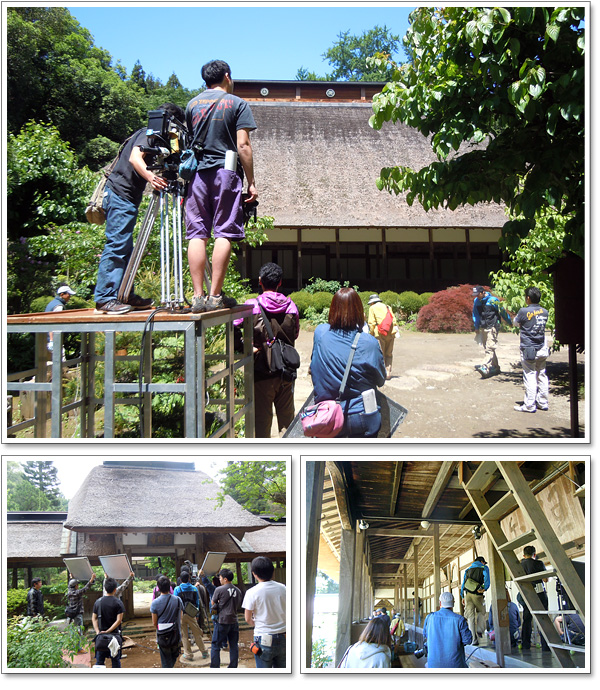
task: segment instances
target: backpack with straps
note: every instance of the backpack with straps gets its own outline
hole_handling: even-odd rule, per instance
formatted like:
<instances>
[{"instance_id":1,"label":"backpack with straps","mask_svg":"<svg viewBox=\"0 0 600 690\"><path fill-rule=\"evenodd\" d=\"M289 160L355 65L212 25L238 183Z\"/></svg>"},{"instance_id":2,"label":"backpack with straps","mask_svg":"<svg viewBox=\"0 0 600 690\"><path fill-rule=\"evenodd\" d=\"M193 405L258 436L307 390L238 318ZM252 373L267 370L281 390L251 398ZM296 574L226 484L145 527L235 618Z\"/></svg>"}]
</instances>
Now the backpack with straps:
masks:
<instances>
[{"instance_id":1,"label":"backpack with straps","mask_svg":"<svg viewBox=\"0 0 600 690\"><path fill-rule=\"evenodd\" d=\"M273 331L271 322L261 304L257 299L257 304L260 310L265 328L269 339L267 343L269 347L270 361L267 360L268 369L265 373L281 376L286 381L292 381L296 379L297 375L297 370L300 365L300 357L298 352L294 346L282 339L276 337ZM282 329L278 330L286 337Z\"/></svg>"},{"instance_id":2,"label":"backpack with straps","mask_svg":"<svg viewBox=\"0 0 600 690\"><path fill-rule=\"evenodd\" d=\"M484 579L484 567L471 566L465 573L466 577L464 587L464 589L470 593L475 594L483 587Z\"/></svg>"}]
</instances>

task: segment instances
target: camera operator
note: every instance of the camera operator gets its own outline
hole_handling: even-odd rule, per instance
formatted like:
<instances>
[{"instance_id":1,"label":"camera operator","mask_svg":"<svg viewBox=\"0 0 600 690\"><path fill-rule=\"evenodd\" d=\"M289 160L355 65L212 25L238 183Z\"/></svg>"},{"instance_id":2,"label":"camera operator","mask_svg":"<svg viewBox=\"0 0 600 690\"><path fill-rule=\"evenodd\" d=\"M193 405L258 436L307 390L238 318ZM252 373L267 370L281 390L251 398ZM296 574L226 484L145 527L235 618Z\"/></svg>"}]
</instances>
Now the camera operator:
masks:
<instances>
[{"instance_id":1,"label":"camera operator","mask_svg":"<svg viewBox=\"0 0 600 690\"><path fill-rule=\"evenodd\" d=\"M453 612L454 602L454 595L450 592L443 592L439 599L440 609L429 614L426 619L423 630L423 638L427 645L428 660L426 666L428 668L468 668L466 661L464 647L472 642L472 636L466 619L459 614Z\"/></svg>"},{"instance_id":2,"label":"camera operator","mask_svg":"<svg viewBox=\"0 0 600 690\"><path fill-rule=\"evenodd\" d=\"M125 305L116 298L133 248L133 233L136 223L140 203L147 183L157 192L166 190L168 185L165 179L146 168L152 157L142 151L140 147L148 146L147 127L143 127L132 135L123 147L115 166L107 179L103 205L106 215L106 243L100 260L95 291L96 313L118 315L127 313L133 309L149 309L152 305L152 301L131 293ZM158 108L167 112L182 123L185 117L183 109L171 103L165 103Z\"/></svg>"},{"instance_id":3,"label":"camera operator","mask_svg":"<svg viewBox=\"0 0 600 690\"><path fill-rule=\"evenodd\" d=\"M190 138L199 134L214 108L214 115L206 130L202 151L197 155L198 169L188 188L186 203L188 257L194 292L191 312L198 313L235 306L235 300L223 297L221 293L231 254L231 242L244 239L242 200L243 173L248 179L248 197L243 203L250 204L257 199L253 166L253 156L249 133L257 128L250 108L246 102L233 94L234 83L231 77L231 69L225 61L215 60L203 65L202 73L207 89L189 102L186 109L186 122ZM215 242L212 257L211 295L205 296L203 280L207 256L207 244L214 226ZM232 159L226 166L226 158Z\"/></svg>"}]
</instances>

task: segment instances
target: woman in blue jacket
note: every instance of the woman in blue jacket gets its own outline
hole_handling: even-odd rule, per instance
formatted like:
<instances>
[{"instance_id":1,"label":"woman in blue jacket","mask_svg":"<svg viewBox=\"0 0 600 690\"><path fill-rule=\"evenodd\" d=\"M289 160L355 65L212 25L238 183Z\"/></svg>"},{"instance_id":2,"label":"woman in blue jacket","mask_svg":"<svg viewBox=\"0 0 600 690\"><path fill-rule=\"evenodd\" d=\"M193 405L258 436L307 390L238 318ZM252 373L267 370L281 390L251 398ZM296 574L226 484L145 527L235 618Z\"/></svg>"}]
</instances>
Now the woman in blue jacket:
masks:
<instances>
[{"instance_id":1,"label":"woman in blue jacket","mask_svg":"<svg viewBox=\"0 0 600 690\"><path fill-rule=\"evenodd\" d=\"M312 376L316 403L324 401L337 399L354 338L360 331L360 335L343 397L341 401L345 419L344 427L338 437L376 437L381 425L381 413L375 402L373 409L365 410L365 400L369 408L374 400L375 389L385 383L386 373L383 356L377 339L362 331L364 324L364 309L358 293L350 288L342 288L334 295L329 312L329 323L319 325L315 331L310 371Z\"/></svg>"}]
</instances>

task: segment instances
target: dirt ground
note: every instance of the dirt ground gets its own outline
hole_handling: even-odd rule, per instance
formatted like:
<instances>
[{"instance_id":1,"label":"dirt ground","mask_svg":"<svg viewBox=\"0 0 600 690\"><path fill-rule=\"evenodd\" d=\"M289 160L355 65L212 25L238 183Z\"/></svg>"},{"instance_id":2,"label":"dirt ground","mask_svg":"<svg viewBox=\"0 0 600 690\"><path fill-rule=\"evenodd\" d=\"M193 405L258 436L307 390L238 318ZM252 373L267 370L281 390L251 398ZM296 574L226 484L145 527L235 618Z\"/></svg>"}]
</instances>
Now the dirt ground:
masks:
<instances>
[{"instance_id":1,"label":"dirt ground","mask_svg":"<svg viewBox=\"0 0 600 690\"><path fill-rule=\"evenodd\" d=\"M136 617L125 622L122 629L125 641L123 649L122 668L161 668L160 655L156 642L156 635L151 620L149 608L152 598L151 594L134 593L134 606ZM253 636L252 630L241 623L240 628L238 668L255 668L254 656L250 649ZM183 660L181 655L173 668L201 669L210 667L210 635L204 634L203 639L205 647L209 654L208 659L203 659L197 645L192 645L193 661ZM227 667L229 663L229 650L221 650L221 668ZM111 665L109 660L107 666Z\"/></svg>"},{"instance_id":2,"label":"dirt ground","mask_svg":"<svg viewBox=\"0 0 600 690\"><path fill-rule=\"evenodd\" d=\"M569 438L571 434L570 410L568 386L568 351L565 347L548 359L547 370L550 382L549 410L531 414L514 411L514 404L523 402L523 387L518 334L500 333L497 353L502 374L483 380L473 366L483 361L483 348L474 342L474 334L430 334L405 331L395 340L392 377L380 390L408 410L407 416L394 434L394 438L415 439L534 438ZM314 333L302 330L296 344L301 357L301 364L295 388L296 411L300 408L312 390L312 383L308 373ZM578 404L580 436L584 436L585 404L582 397ZM581 386L584 379L585 355L578 355L578 379ZM275 423L272 436L278 435Z\"/></svg>"}]
</instances>

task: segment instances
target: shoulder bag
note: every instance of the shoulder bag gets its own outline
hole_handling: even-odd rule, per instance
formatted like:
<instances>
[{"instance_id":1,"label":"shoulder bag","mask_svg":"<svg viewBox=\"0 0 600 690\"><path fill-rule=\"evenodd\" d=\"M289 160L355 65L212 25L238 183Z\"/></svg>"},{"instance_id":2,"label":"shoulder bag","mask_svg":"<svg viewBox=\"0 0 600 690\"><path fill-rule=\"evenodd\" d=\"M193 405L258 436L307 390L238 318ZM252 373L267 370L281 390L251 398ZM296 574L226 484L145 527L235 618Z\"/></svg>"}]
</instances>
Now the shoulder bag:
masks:
<instances>
[{"instance_id":1,"label":"shoulder bag","mask_svg":"<svg viewBox=\"0 0 600 690\"><path fill-rule=\"evenodd\" d=\"M193 179L198 167L197 153L201 152L208 130L210 123L220 101L228 93L224 92L214 101L208 116L198 129L189 147L184 150L180 157L179 176L184 182L188 182Z\"/></svg>"},{"instance_id":2,"label":"shoulder bag","mask_svg":"<svg viewBox=\"0 0 600 690\"><path fill-rule=\"evenodd\" d=\"M354 338L344 374L340 387L337 400L327 400L307 407L301 414L301 421L304 433L306 437L327 438L333 438L337 436L343 428L344 422L344 415L340 401L345 391L346 386L355 352L361 332L358 332Z\"/></svg>"}]
</instances>

